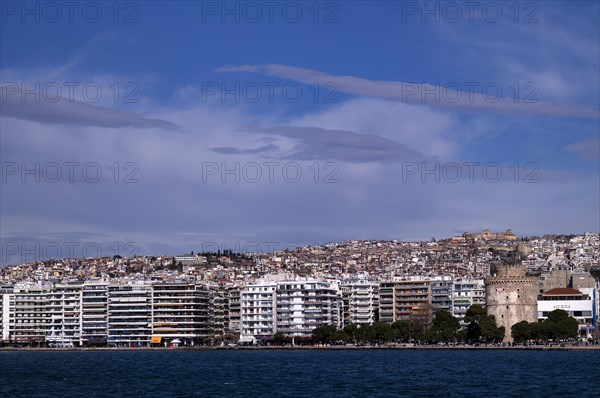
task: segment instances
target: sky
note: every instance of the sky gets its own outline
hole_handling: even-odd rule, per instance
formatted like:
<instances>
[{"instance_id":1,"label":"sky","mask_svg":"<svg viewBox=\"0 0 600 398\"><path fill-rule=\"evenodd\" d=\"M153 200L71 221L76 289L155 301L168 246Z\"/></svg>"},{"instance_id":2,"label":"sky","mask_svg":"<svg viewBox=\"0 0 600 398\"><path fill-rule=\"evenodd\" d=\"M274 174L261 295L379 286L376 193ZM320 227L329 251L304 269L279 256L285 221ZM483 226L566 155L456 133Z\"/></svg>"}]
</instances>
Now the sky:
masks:
<instances>
[{"instance_id":1,"label":"sky","mask_svg":"<svg viewBox=\"0 0 600 398\"><path fill-rule=\"evenodd\" d=\"M474 2L353 1L230 2L196 1L70 2L0 1L0 211L1 265L49 258L173 254L215 250L268 251L354 239L426 240L488 229L496 231L511 229L519 236L600 232L600 3L594 1Z\"/></svg>"}]
</instances>

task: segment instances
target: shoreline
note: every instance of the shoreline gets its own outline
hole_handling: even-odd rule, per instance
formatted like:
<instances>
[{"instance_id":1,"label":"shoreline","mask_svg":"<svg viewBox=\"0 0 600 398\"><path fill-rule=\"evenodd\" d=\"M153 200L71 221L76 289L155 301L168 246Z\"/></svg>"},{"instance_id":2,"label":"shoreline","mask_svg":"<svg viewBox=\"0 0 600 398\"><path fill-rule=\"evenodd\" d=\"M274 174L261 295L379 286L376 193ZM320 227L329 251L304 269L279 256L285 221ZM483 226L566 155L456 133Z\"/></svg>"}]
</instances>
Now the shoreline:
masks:
<instances>
[{"instance_id":1,"label":"shoreline","mask_svg":"<svg viewBox=\"0 0 600 398\"><path fill-rule=\"evenodd\" d=\"M409 346L392 346L367 347L347 346L262 346L258 347L252 346L220 347L205 346L193 347L110 347L59 348L37 347L24 347L20 348L8 347L4 347L0 348L0 352L93 352L104 351L108 352L113 351L174 351L229 351L282 350L292 351L313 350L422 350L508 350L535 351L566 350L577 351L600 350L600 345L590 346L521 346L509 347L487 346Z\"/></svg>"}]
</instances>

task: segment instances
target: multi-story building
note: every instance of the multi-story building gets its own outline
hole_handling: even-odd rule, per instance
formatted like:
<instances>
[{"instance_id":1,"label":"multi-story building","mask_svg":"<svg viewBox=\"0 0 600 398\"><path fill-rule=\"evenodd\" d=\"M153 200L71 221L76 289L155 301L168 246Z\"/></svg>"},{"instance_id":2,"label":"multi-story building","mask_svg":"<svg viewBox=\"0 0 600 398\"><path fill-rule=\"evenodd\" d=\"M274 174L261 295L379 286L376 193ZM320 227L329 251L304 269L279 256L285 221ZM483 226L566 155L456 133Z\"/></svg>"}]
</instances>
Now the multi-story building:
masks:
<instances>
[{"instance_id":1,"label":"multi-story building","mask_svg":"<svg viewBox=\"0 0 600 398\"><path fill-rule=\"evenodd\" d=\"M85 345L103 345L107 343L108 325L107 312L108 290L108 283L103 281L90 281L84 283L82 288L81 303L81 342Z\"/></svg>"},{"instance_id":2,"label":"multi-story building","mask_svg":"<svg viewBox=\"0 0 600 398\"><path fill-rule=\"evenodd\" d=\"M485 307L485 285L483 279L461 278L463 279L456 279L453 284L452 299L452 315L458 319L461 323L461 325L465 325L464 318L469 307L475 304L477 304Z\"/></svg>"},{"instance_id":3,"label":"multi-story building","mask_svg":"<svg viewBox=\"0 0 600 398\"><path fill-rule=\"evenodd\" d=\"M80 282L55 285L52 289L48 291L47 296L46 310L50 319L46 339L49 343L64 347L80 346L82 344L81 325L81 314L82 286Z\"/></svg>"},{"instance_id":4,"label":"multi-story building","mask_svg":"<svg viewBox=\"0 0 600 398\"><path fill-rule=\"evenodd\" d=\"M142 283L135 283L125 285L117 284L109 285L108 290L107 315L108 321L107 325L108 333L107 341L110 346L145 346L150 343L152 312L152 290L150 285Z\"/></svg>"},{"instance_id":5,"label":"multi-story building","mask_svg":"<svg viewBox=\"0 0 600 398\"><path fill-rule=\"evenodd\" d=\"M452 291L453 287L453 278L450 276L434 276L431 281L431 303L433 311L438 311L442 310L451 313L452 311L452 299L453 295Z\"/></svg>"},{"instance_id":6,"label":"multi-story building","mask_svg":"<svg viewBox=\"0 0 600 398\"><path fill-rule=\"evenodd\" d=\"M379 317L379 284L364 280L355 282L343 284L341 287L343 302L343 324L369 325L373 324Z\"/></svg>"},{"instance_id":7,"label":"multi-story building","mask_svg":"<svg viewBox=\"0 0 600 398\"><path fill-rule=\"evenodd\" d=\"M276 327L275 304L277 282L264 282L259 284L248 285L242 289L240 294L241 316L241 324L240 343L253 343L259 340L264 340L271 339L276 332Z\"/></svg>"},{"instance_id":8,"label":"multi-story building","mask_svg":"<svg viewBox=\"0 0 600 398\"><path fill-rule=\"evenodd\" d=\"M44 286L26 285L15 285L13 294L9 294L9 321L8 340L18 343L29 344L39 344L44 342L48 330L49 318L46 309L48 287ZM14 304L10 303L14 299Z\"/></svg>"},{"instance_id":9,"label":"multi-story building","mask_svg":"<svg viewBox=\"0 0 600 398\"><path fill-rule=\"evenodd\" d=\"M225 289L213 285L210 290L210 323L211 333L213 337L225 336L229 330L229 292Z\"/></svg>"},{"instance_id":10,"label":"multi-story building","mask_svg":"<svg viewBox=\"0 0 600 398\"><path fill-rule=\"evenodd\" d=\"M395 321L394 300L394 290L395 282L381 282L379 288L379 321L390 323L392 323Z\"/></svg>"},{"instance_id":11,"label":"multi-story building","mask_svg":"<svg viewBox=\"0 0 600 398\"><path fill-rule=\"evenodd\" d=\"M416 322L427 326L431 321L433 312L432 307L432 297L431 280L418 278L412 279L403 279L392 282L385 282L380 285L380 320L387 322L394 322L400 320L410 322Z\"/></svg>"},{"instance_id":12,"label":"multi-story building","mask_svg":"<svg viewBox=\"0 0 600 398\"><path fill-rule=\"evenodd\" d=\"M340 328L342 324L341 308L341 298L336 288L332 287L330 283L316 280L295 280L278 282L276 289L276 298L275 302L276 314L276 331L290 337L311 337L313 329L330 324Z\"/></svg>"},{"instance_id":13,"label":"multi-story building","mask_svg":"<svg viewBox=\"0 0 600 398\"><path fill-rule=\"evenodd\" d=\"M228 333L235 335L240 335L240 330L241 321L240 317L241 315L240 300L240 287L231 287L227 289L229 298L228 303L228 310L229 322Z\"/></svg>"},{"instance_id":14,"label":"multi-story building","mask_svg":"<svg viewBox=\"0 0 600 398\"><path fill-rule=\"evenodd\" d=\"M210 335L210 292L207 286L187 283L174 283L154 284L152 288L152 334L151 343L164 343L174 345L197 345L203 343Z\"/></svg>"},{"instance_id":15,"label":"multi-story building","mask_svg":"<svg viewBox=\"0 0 600 398\"><path fill-rule=\"evenodd\" d=\"M14 323L14 295L12 286L2 286L0 289L0 341L9 341L11 321L11 319Z\"/></svg>"},{"instance_id":16,"label":"multi-story building","mask_svg":"<svg viewBox=\"0 0 600 398\"><path fill-rule=\"evenodd\" d=\"M549 313L557 309L562 309L577 320L579 324L579 332L581 337L591 337L591 333L597 328L597 320L594 316L594 306L595 308L594 298L587 294L585 294L579 290L571 288L555 288L543 293L539 298L537 302L538 308L538 320L541 321L547 319Z\"/></svg>"}]
</instances>

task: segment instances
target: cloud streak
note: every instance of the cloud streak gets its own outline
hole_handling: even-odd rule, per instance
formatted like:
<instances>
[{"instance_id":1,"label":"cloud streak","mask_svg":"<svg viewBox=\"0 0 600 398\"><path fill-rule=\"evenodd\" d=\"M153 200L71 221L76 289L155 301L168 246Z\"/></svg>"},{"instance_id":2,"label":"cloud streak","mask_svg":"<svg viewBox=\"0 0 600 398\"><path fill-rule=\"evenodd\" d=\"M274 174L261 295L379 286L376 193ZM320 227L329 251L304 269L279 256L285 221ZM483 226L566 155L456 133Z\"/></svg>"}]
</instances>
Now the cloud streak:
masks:
<instances>
[{"instance_id":1,"label":"cloud streak","mask_svg":"<svg viewBox=\"0 0 600 398\"><path fill-rule=\"evenodd\" d=\"M577 142L568 145L563 148L563 150L573 153L583 159L588 160L596 161L600 160L600 138L591 139Z\"/></svg>"},{"instance_id":2,"label":"cloud streak","mask_svg":"<svg viewBox=\"0 0 600 398\"><path fill-rule=\"evenodd\" d=\"M46 98L41 93L37 98L32 95L22 97L20 91L8 91L7 86L0 86L0 95L2 99L2 106L0 110L0 117L14 118L31 121L43 124L62 125L71 125L91 127L116 128L130 127L135 128L160 128L170 130L178 130L182 127L165 120L146 118L134 113L91 104L76 100L71 101L63 98L53 99Z\"/></svg>"},{"instance_id":3,"label":"cloud streak","mask_svg":"<svg viewBox=\"0 0 600 398\"><path fill-rule=\"evenodd\" d=\"M600 118L600 112L590 107L579 105L550 103L538 101L530 103L516 102L505 99L495 99L493 89L487 97L479 93L476 89L465 87L464 91L460 85L449 84L444 87L435 86L430 84L419 84L394 81L376 81L350 76L340 76L328 74L320 71L309 69L277 64L226 66L218 68L216 72L245 72L268 75L292 80L302 83L324 85L330 83L335 83L340 91L348 94L373 97L415 105L423 105L464 111L512 114L537 115L584 118Z\"/></svg>"},{"instance_id":4,"label":"cloud streak","mask_svg":"<svg viewBox=\"0 0 600 398\"><path fill-rule=\"evenodd\" d=\"M377 135L361 134L349 131L337 130L330 130L317 127L306 127L276 126L275 127L248 129L252 132L285 137L293 140L297 143L282 157L295 160L332 160L359 163L373 162L382 163L395 163L403 161L418 161L427 159L423 154L403 144ZM245 153L258 153L258 150L241 150L233 148L213 148L213 152L234 154ZM275 145L268 145L258 149L277 149Z\"/></svg>"}]
</instances>

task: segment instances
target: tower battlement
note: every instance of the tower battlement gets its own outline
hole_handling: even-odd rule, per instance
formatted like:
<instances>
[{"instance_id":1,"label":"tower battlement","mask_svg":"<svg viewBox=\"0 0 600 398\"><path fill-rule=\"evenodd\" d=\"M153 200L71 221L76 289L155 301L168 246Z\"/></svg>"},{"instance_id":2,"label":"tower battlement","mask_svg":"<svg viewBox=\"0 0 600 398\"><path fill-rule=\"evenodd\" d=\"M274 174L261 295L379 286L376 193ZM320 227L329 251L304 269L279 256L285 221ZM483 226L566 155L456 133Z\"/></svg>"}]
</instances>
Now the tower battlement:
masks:
<instances>
[{"instance_id":1,"label":"tower battlement","mask_svg":"<svg viewBox=\"0 0 600 398\"><path fill-rule=\"evenodd\" d=\"M515 277L526 276L526 271L525 267L521 264L503 264L497 267L497 277Z\"/></svg>"}]
</instances>

